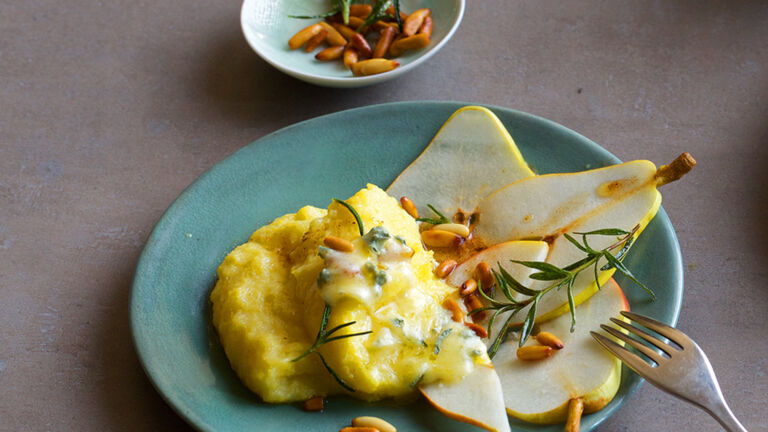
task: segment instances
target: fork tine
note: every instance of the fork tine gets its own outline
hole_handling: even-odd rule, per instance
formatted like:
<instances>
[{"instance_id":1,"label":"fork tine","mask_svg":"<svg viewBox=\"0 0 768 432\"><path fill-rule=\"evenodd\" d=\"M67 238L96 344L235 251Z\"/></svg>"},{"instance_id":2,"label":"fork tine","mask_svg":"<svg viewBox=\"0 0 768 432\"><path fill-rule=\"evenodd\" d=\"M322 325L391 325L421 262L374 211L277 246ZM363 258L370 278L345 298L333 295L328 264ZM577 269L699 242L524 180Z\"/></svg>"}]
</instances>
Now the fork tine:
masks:
<instances>
[{"instance_id":1,"label":"fork tine","mask_svg":"<svg viewBox=\"0 0 768 432\"><path fill-rule=\"evenodd\" d=\"M641 359L638 355L633 353L612 340L601 334L591 331L591 335L595 338L598 343L618 358L629 367L643 377L647 377L648 373L652 373L653 369L648 363Z\"/></svg>"},{"instance_id":2,"label":"fork tine","mask_svg":"<svg viewBox=\"0 0 768 432\"><path fill-rule=\"evenodd\" d=\"M671 357L673 351L677 350L666 344L644 330L640 328L634 326L622 320L614 318L610 318L611 321L617 325L625 329L631 333L654 345L656 347L664 352Z\"/></svg>"},{"instance_id":3,"label":"fork tine","mask_svg":"<svg viewBox=\"0 0 768 432\"><path fill-rule=\"evenodd\" d=\"M632 312L622 311L621 314L626 317L641 324L646 327L658 333L682 347L686 347L690 348L692 345L692 341L682 332L674 328L656 320L633 313Z\"/></svg>"},{"instance_id":4,"label":"fork tine","mask_svg":"<svg viewBox=\"0 0 768 432\"><path fill-rule=\"evenodd\" d=\"M651 360L660 365L664 358L655 351L644 345L613 327L604 324L599 326L605 331L624 342L643 354Z\"/></svg>"}]
</instances>

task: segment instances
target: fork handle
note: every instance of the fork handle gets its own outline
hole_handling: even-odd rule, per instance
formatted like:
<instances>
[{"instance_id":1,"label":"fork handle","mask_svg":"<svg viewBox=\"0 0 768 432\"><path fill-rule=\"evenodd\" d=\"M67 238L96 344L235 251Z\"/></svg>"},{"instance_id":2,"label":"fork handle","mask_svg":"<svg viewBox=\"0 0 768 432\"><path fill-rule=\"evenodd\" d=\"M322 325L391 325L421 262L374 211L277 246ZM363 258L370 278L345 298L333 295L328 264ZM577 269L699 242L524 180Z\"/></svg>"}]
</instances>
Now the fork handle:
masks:
<instances>
[{"instance_id":1,"label":"fork handle","mask_svg":"<svg viewBox=\"0 0 768 432\"><path fill-rule=\"evenodd\" d=\"M738 420L723 399L713 406L705 408L728 432L748 432Z\"/></svg>"}]
</instances>

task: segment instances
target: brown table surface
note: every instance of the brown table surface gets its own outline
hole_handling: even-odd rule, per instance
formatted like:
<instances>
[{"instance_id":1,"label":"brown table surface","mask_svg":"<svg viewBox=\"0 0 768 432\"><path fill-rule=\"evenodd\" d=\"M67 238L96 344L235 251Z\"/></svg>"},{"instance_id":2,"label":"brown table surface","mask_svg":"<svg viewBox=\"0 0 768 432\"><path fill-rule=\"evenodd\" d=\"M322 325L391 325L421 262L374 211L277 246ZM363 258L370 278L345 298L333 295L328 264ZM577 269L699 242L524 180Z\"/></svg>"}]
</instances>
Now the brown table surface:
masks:
<instances>
[{"instance_id":1,"label":"brown table surface","mask_svg":"<svg viewBox=\"0 0 768 432\"><path fill-rule=\"evenodd\" d=\"M700 163L688 177L664 191L664 205L679 235L685 268L685 295L679 325L707 351L733 409L750 431L768 430L768 345L765 325L768 297L768 4L764 1L550 1L471 0L456 36L426 64L397 80L369 88L343 91L312 86L285 76L258 58L246 44L240 30L238 1L132 1L0 1L0 431L88 430L97 431L191 430L156 393L141 368L131 341L128 316L130 283L136 261L150 230L174 198L204 170L253 140L295 122L344 109L390 101L438 99L481 102L523 110L552 119L593 139L624 160L649 159L661 164L689 150ZM705 414L645 384L599 431L715 431L720 427Z\"/></svg>"}]
</instances>

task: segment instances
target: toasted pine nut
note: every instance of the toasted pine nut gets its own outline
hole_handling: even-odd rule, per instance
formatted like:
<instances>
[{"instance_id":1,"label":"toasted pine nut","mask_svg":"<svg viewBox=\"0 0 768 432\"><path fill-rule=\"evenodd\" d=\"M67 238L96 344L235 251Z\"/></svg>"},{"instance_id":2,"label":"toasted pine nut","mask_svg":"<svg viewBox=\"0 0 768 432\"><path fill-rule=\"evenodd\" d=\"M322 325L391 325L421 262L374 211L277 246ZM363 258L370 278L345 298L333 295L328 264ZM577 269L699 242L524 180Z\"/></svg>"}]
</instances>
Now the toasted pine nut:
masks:
<instances>
[{"instance_id":1,"label":"toasted pine nut","mask_svg":"<svg viewBox=\"0 0 768 432\"><path fill-rule=\"evenodd\" d=\"M564 348L564 344L558 337L553 334L549 332L539 332L534 338L541 344L552 348L558 350Z\"/></svg>"},{"instance_id":2,"label":"toasted pine nut","mask_svg":"<svg viewBox=\"0 0 768 432\"><path fill-rule=\"evenodd\" d=\"M419 9L411 13L403 23L403 33L407 36L412 36L418 32L422 25L426 17L430 16L432 10L424 8L426 9Z\"/></svg>"},{"instance_id":3,"label":"toasted pine nut","mask_svg":"<svg viewBox=\"0 0 768 432\"><path fill-rule=\"evenodd\" d=\"M373 53L373 58L383 58L386 54L396 33L395 29L389 26L387 26L380 31L380 36L376 44L375 49Z\"/></svg>"},{"instance_id":4,"label":"toasted pine nut","mask_svg":"<svg viewBox=\"0 0 768 432\"><path fill-rule=\"evenodd\" d=\"M348 69L352 69L352 68L358 61L359 56L357 51L349 43L345 49L343 55L343 60L344 64Z\"/></svg>"},{"instance_id":5,"label":"toasted pine nut","mask_svg":"<svg viewBox=\"0 0 768 432\"><path fill-rule=\"evenodd\" d=\"M464 303L468 311L469 312L483 307L484 306L482 302L475 292L465 297L464 298ZM485 311L481 311L471 315L473 320L477 322L482 321L485 317Z\"/></svg>"},{"instance_id":6,"label":"toasted pine nut","mask_svg":"<svg viewBox=\"0 0 768 432\"><path fill-rule=\"evenodd\" d=\"M324 408L324 400L322 396L318 396L309 399L304 402L303 407L304 411L322 411Z\"/></svg>"},{"instance_id":7,"label":"toasted pine nut","mask_svg":"<svg viewBox=\"0 0 768 432\"><path fill-rule=\"evenodd\" d=\"M425 18L423 23L421 27L418 32L418 33L425 34L431 38L431 36L433 29L433 22L432 18L429 16Z\"/></svg>"},{"instance_id":8,"label":"toasted pine nut","mask_svg":"<svg viewBox=\"0 0 768 432\"><path fill-rule=\"evenodd\" d=\"M311 52L315 50L318 46L326 40L328 32L323 28L320 32L311 38L306 44L304 48L305 52Z\"/></svg>"},{"instance_id":9,"label":"toasted pine nut","mask_svg":"<svg viewBox=\"0 0 768 432\"><path fill-rule=\"evenodd\" d=\"M430 37L423 33L420 33L415 35L401 38L396 40L391 44L389 52L390 56L397 57L407 50L421 49L429 45L430 41Z\"/></svg>"},{"instance_id":10,"label":"toasted pine nut","mask_svg":"<svg viewBox=\"0 0 768 432\"><path fill-rule=\"evenodd\" d=\"M429 229L431 230L422 231L421 234L422 241L428 246L435 247L455 247L460 245L464 239L457 234L443 230ZM378 58L373 60L379 60Z\"/></svg>"},{"instance_id":11,"label":"toasted pine nut","mask_svg":"<svg viewBox=\"0 0 768 432\"><path fill-rule=\"evenodd\" d=\"M398 61L379 58L375 59L372 59L361 61L355 64L352 69L355 76L365 76L383 73L393 70L401 64Z\"/></svg>"},{"instance_id":12,"label":"toasted pine nut","mask_svg":"<svg viewBox=\"0 0 768 432\"><path fill-rule=\"evenodd\" d=\"M488 292L495 283L495 278L488 263L483 261L477 264L475 268L475 277L480 283L484 291Z\"/></svg>"},{"instance_id":13,"label":"toasted pine nut","mask_svg":"<svg viewBox=\"0 0 768 432\"><path fill-rule=\"evenodd\" d=\"M324 240L324 244L328 247L337 251L344 252L353 252L355 248L353 243L341 238L333 236L327 236Z\"/></svg>"},{"instance_id":14,"label":"toasted pine nut","mask_svg":"<svg viewBox=\"0 0 768 432\"><path fill-rule=\"evenodd\" d=\"M349 19L348 26L354 30L357 31L364 24L364 20L361 18L354 16L350 16ZM365 29L360 29L361 31Z\"/></svg>"},{"instance_id":15,"label":"toasted pine nut","mask_svg":"<svg viewBox=\"0 0 768 432\"><path fill-rule=\"evenodd\" d=\"M372 54L372 50L366 39L361 35L361 34L357 33L351 38L350 42L354 48L358 51L360 57L365 59L370 58Z\"/></svg>"},{"instance_id":16,"label":"toasted pine nut","mask_svg":"<svg viewBox=\"0 0 768 432\"><path fill-rule=\"evenodd\" d=\"M369 416L361 416L363 417L358 417L352 420L352 426L361 427L372 427L377 429L381 432L397 432L395 427L381 418Z\"/></svg>"},{"instance_id":17,"label":"toasted pine nut","mask_svg":"<svg viewBox=\"0 0 768 432\"><path fill-rule=\"evenodd\" d=\"M393 16L395 15L394 6L391 6L386 9L386 13L389 15ZM404 22L405 22L408 16L408 15L401 10L400 13L401 21Z\"/></svg>"},{"instance_id":18,"label":"toasted pine nut","mask_svg":"<svg viewBox=\"0 0 768 432\"><path fill-rule=\"evenodd\" d=\"M370 427L345 427L341 429L340 428L339 432L380 432L378 428Z\"/></svg>"},{"instance_id":19,"label":"toasted pine nut","mask_svg":"<svg viewBox=\"0 0 768 432\"><path fill-rule=\"evenodd\" d=\"M435 270L435 274L440 278L444 278L448 276L455 269L457 265L456 260L448 259L439 264Z\"/></svg>"},{"instance_id":20,"label":"toasted pine nut","mask_svg":"<svg viewBox=\"0 0 768 432\"><path fill-rule=\"evenodd\" d=\"M369 16L372 11L372 5L366 4L354 4L350 6L349 14L350 12L350 17L354 17L365 18Z\"/></svg>"},{"instance_id":21,"label":"toasted pine nut","mask_svg":"<svg viewBox=\"0 0 768 432\"><path fill-rule=\"evenodd\" d=\"M464 322L464 325L475 332L476 335L481 338L487 338L488 336L487 330L483 327L477 324L469 322Z\"/></svg>"},{"instance_id":22,"label":"toasted pine nut","mask_svg":"<svg viewBox=\"0 0 768 432\"><path fill-rule=\"evenodd\" d=\"M303 29L298 32L289 40L288 44L290 49L293 50L298 48L308 42L311 38L317 34L322 30L322 26L319 24L313 24Z\"/></svg>"},{"instance_id":23,"label":"toasted pine nut","mask_svg":"<svg viewBox=\"0 0 768 432\"><path fill-rule=\"evenodd\" d=\"M351 39L357 32L349 27L339 23L331 23L331 24L335 30L336 29L342 36L348 40L352 40Z\"/></svg>"},{"instance_id":24,"label":"toasted pine nut","mask_svg":"<svg viewBox=\"0 0 768 432\"><path fill-rule=\"evenodd\" d=\"M337 46L332 46L325 49L319 52L315 57L317 60L326 61L335 60L341 58L345 50L345 46L341 45L335 45Z\"/></svg>"},{"instance_id":25,"label":"toasted pine nut","mask_svg":"<svg viewBox=\"0 0 768 432\"><path fill-rule=\"evenodd\" d=\"M456 322L462 322L464 319L464 314L458 304L454 300L450 298L446 298L442 304L443 307L452 313L452 320Z\"/></svg>"},{"instance_id":26,"label":"toasted pine nut","mask_svg":"<svg viewBox=\"0 0 768 432\"><path fill-rule=\"evenodd\" d=\"M318 23L328 32L326 40L329 44L333 46L346 45L348 41L341 33L332 26L326 22L322 22Z\"/></svg>"},{"instance_id":27,"label":"toasted pine nut","mask_svg":"<svg viewBox=\"0 0 768 432\"><path fill-rule=\"evenodd\" d=\"M449 223L447 224L440 224L433 227L433 229L446 231L454 233L464 238L468 237L469 233L469 228L463 224Z\"/></svg>"},{"instance_id":28,"label":"toasted pine nut","mask_svg":"<svg viewBox=\"0 0 768 432\"><path fill-rule=\"evenodd\" d=\"M526 361L542 360L551 356L553 350L551 347L542 345L531 345L518 348L517 353L518 359Z\"/></svg>"},{"instance_id":29,"label":"toasted pine nut","mask_svg":"<svg viewBox=\"0 0 768 432\"><path fill-rule=\"evenodd\" d=\"M399 33L399 26L394 22L387 22L379 20L372 24L372 27L376 30L382 30L388 27L390 27L394 29L396 34Z\"/></svg>"},{"instance_id":30,"label":"toasted pine nut","mask_svg":"<svg viewBox=\"0 0 768 432\"><path fill-rule=\"evenodd\" d=\"M574 398L569 401L567 418L564 430L566 432L579 432L580 428L580 423L584 408L583 398Z\"/></svg>"},{"instance_id":31,"label":"toasted pine nut","mask_svg":"<svg viewBox=\"0 0 768 432\"><path fill-rule=\"evenodd\" d=\"M400 198L401 206L408 214L414 218L418 218L418 211L415 206L412 200L405 196ZM377 49L378 51L378 44Z\"/></svg>"},{"instance_id":32,"label":"toasted pine nut","mask_svg":"<svg viewBox=\"0 0 768 432\"><path fill-rule=\"evenodd\" d=\"M459 290L459 295L463 297L473 293L477 288L477 283L474 279L470 278L471 279L466 280L461 286Z\"/></svg>"}]
</instances>

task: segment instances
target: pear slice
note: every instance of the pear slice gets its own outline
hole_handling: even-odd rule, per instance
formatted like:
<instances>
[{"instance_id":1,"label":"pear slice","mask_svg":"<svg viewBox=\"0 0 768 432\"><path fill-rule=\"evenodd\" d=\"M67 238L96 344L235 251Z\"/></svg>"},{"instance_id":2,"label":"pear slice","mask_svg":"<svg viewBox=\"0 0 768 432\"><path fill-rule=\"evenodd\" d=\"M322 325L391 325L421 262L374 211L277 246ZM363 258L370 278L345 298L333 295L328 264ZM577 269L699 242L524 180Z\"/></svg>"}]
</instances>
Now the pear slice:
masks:
<instances>
[{"instance_id":1,"label":"pear slice","mask_svg":"<svg viewBox=\"0 0 768 432\"><path fill-rule=\"evenodd\" d=\"M492 365L477 365L474 370L461 381L449 384L433 383L419 387L420 391L431 405L447 417L494 432L510 432L510 427L505 407L500 381Z\"/></svg>"},{"instance_id":2,"label":"pear slice","mask_svg":"<svg viewBox=\"0 0 768 432\"><path fill-rule=\"evenodd\" d=\"M548 358L537 361L520 361L515 354L519 344L511 340L504 343L494 358L494 364L503 388L505 404L508 414L525 421L541 424L550 424L564 422L567 416L569 402L574 399L582 399L585 414L598 411L610 402L618 390L621 376L621 362L605 350L591 337L590 332L600 330L600 324L609 323L609 318L618 316L619 312L629 310L627 300L618 285L611 278L600 291L576 309L576 327L574 333L570 333L571 319L569 314L540 325L541 331L551 332L563 342L564 348L557 350ZM538 344L531 339L526 345Z\"/></svg>"},{"instance_id":3,"label":"pear slice","mask_svg":"<svg viewBox=\"0 0 768 432\"><path fill-rule=\"evenodd\" d=\"M547 262L561 268L581 259L586 255L564 238L563 233L584 232L607 228L618 228L630 231L637 226L636 236L642 231L659 209L662 198L656 187L679 178L696 164L690 154L684 153L671 164L657 169L650 161L635 161L609 167L577 173L545 175L526 179L513 183L483 199L480 204L480 221L476 228L476 235L488 244L526 238L540 238L550 242L550 247ZM542 297L539 303L537 321L544 322L568 311L567 290L559 290ZM591 271L583 271L576 279L573 287L574 299L577 305L590 297L598 288ZM591 236L589 241L592 248L598 251L616 242L615 236ZM615 268L598 273L601 284L611 277ZM550 282L536 282L530 288L543 289ZM518 316L525 317L524 309Z\"/></svg>"},{"instance_id":4,"label":"pear slice","mask_svg":"<svg viewBox=\"0 0 768 432\"><path fill-rule=\"evenodd\" d=\"M525 286L530 286L534 281L527 277L536 270L519 265L507 266L511 260L530 261L544 261L548 255L549 245L542 241L530 241L520 240L499 243L476 253L457 266L445 280L448 284L459 288L466 280L476 277L475 272L476 266L481 262L487 262L490 267L495 269L498 262L508 268L510 274ZM504 319L497 319L491 331L492 336L498 333L504 323ZM494 294L497 300L507 302L502 293L497 290ZM482 339L488 347L493 342L493 338ZM463 312L468 312L464 304L460 302ZM485 322L490 315L487 314Z\"/></svg>"},{"instance_id":5,"label":"pear slice","mask_svg":"<svg viewBox=\"0 0 768 432\"><path fill-rule=\"evenodd\" d=\"M426 204L431 204L449 217L460 209L472 213L481 198L507 184L534 175L524 160L513 140L498 118L488 109L477 106L467 106L456 111L445 123L422 154L403 171L387 189L388 194L397 198L407 196L414 202L421 216L433 216Z\"/></svg>"}]
</instances>

